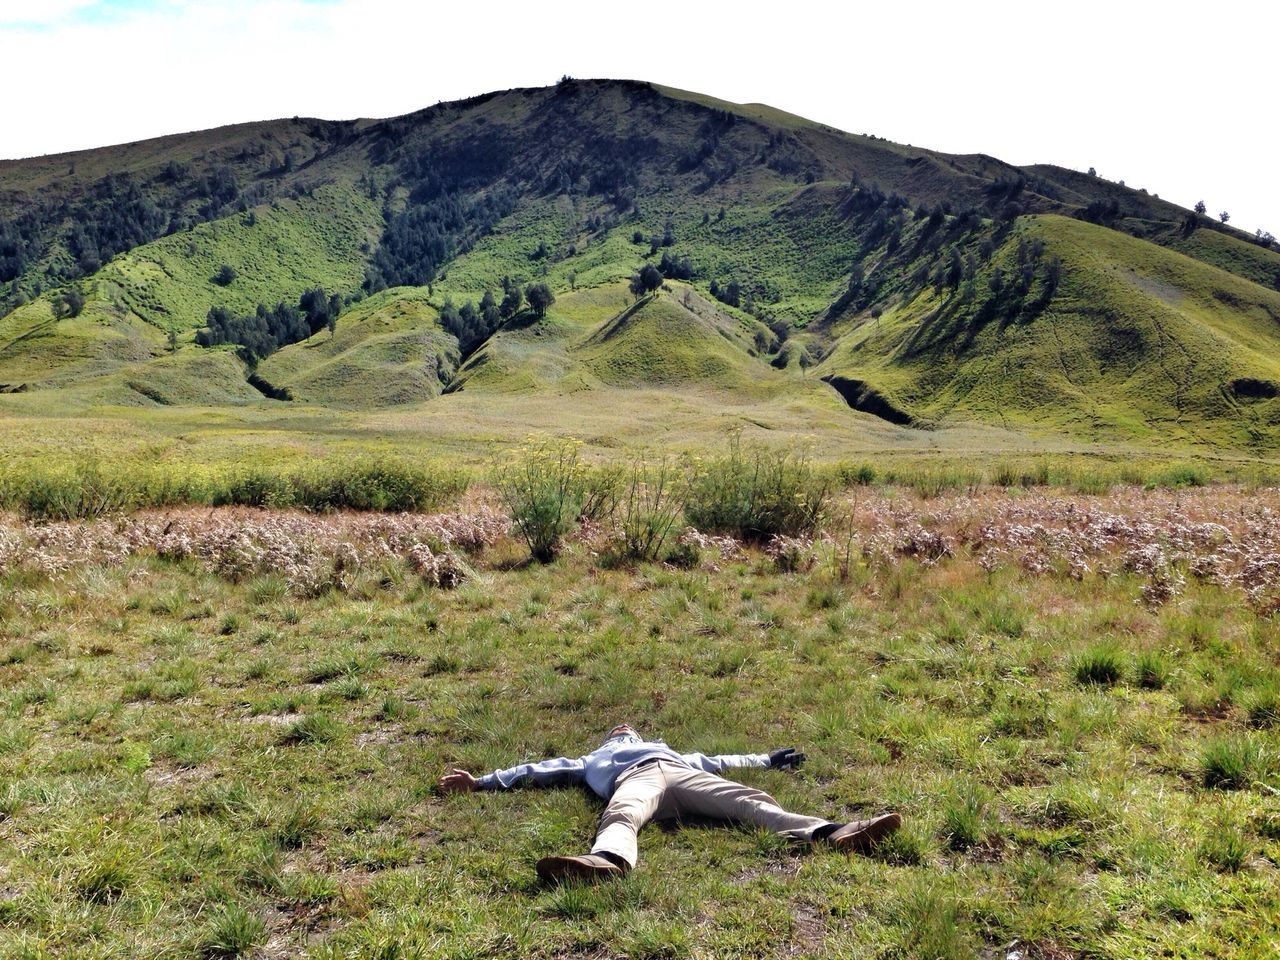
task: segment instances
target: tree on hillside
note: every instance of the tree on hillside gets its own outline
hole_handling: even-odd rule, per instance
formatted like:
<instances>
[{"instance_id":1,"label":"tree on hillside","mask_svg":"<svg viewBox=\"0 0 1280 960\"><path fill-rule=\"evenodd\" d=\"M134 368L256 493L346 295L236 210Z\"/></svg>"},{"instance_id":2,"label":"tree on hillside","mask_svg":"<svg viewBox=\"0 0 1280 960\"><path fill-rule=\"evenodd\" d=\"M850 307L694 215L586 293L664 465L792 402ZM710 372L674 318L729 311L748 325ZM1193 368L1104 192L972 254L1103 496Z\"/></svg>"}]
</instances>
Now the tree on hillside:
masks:
<instances>
[{"instance_id":1,"label":"tree on hillside","mask_svg":"<svg viewBox=\"0 0 1280 960\"><path fill-rule=\"evenodd\" d=\"M479 310L483 324L487 329L494 330L500 325L502 317L492 290L486 289L479 305Z\"/></svg>"},{"instance_id":2,"label":"tree on hillside","mask_svg":"<svg viewBox=\"0 0 1280 960\"><path fill-rule=\"evenodd\" d=\"M460 309L458 313L461 329L468 332L474 330L478 327L479 314L473 302L467 301Z\"/></svg>"},{"instance_id":3,"label":"tree on hillside","mask_svg":"<svg viewBox=\"0 0 1280 960\"><path fill-rule=\"evenodd\" d=\"M60 315L65 317L72 318L79 316L85 306L85 299L78 287L70 287L60 300Z\"/></svg>"},{"instance_id":4,"label":"tree on hillside","mask_svg":"<svg viewBox=\"0 0 1280 960\"><path fill-rule=\"evenodd\" d=\"M631 292L637 299L659 288L663 281L662 273L651 264L646 264L639 273L632 277L630 285Z\"/></svg>"},{"instance_id":5,"label":"tree on hillside","mask_svg":"<svg viewBox=\"0 0 1280 960\"><path fill-rule=\"evenodd\" d=\"M220 286L227 287L238 277L237 271L229 265L223 264L214 275L213 282Z\"/></svg>"},{"instance_id":6,"label":"tree on hillside","mask_svg":"<svg viewBox=\"0 0 1280 960\"><path fill-rule=\"evenodd\" d=\"M1222 210L1218 216L1220 221L1224 224L1228 223L1230 219L1230 215L1228 211Z\"/></svg>"},{"instance_id":7,"label":"tree on hillside","mask_svg":"<svg viewBox=\"0 0 1280 960\"><path fill-rule=\"evenodd\" d=\"M692 279L694 272L693 265L688 257L677 259L664 252L658 267L659 272L667 279L688 280Z\"/></svg>"},{"instance_id":8,"label":"tree on hillside","mask_svg":"<svg viewBox=\"0 0 1280 960\"><path fill-rule=\"evenodd\" d=\"M337 293L329 297L321 287L305 290L299 301L299 308L305 316L311 333L316 333L325 328L329 328L332 334L336 319L342 308L342 299Z\"/></svg>"},{"instance_id":9,"label":"tree on hillside","mask_svg":"<svg viewBox=\"0 0 1280 960\"><path fill-rule=\"evenodd\" d=\"M1194 209L1195 213L1201 215L1205 215L1207 211L1207 207L1204 201L1200 200L1195 204Z\"/></svg>"},{"instance_id":10,"label":"tree on hillside","mask_svg":"<svg viewBox=\"0 0 1280 960\"><path fill-rule=\"evenodd\" d=\"M440 324L445 330L450 332L457 336L457 332L460 328L459 317L459 313L456 307L450 298L446 298L445 302L439 310L438 315Z\"/></svg>"},{"instance_id":11,"label":"tree on hillside","mask_svg":"<svg viewBox=\"0 0 1280 960\"><path fill-rule=\"evenodd\" d=\"M547 310L556 300L550 287L545 283L538 282L527 285L524 292L525 297L536 316L540 318L545 316Z\"/></svg>"},{"instance_id":12,"label":"tree on hillside","mask_svg":"<svg viewBox=\"0 0 1280 960\"><path fill-rule=\"evenodd\" d=\"M950 252L944 275L946 285L952 289L957 289L964 275L964 264L958 249L952 248Z\"/></svg>"},{"instance_id":13,"label":"tree on hillside","mask_svg":"<svg viewBox=\"0 0 1280 960\"><path fill-rule=\"evenodd\" d=\"M519 313L524 301L523 293L518 285L510 284L507 288L499 309L500 316L504 319L510 319Z\"/></svg>"}]
</instances>

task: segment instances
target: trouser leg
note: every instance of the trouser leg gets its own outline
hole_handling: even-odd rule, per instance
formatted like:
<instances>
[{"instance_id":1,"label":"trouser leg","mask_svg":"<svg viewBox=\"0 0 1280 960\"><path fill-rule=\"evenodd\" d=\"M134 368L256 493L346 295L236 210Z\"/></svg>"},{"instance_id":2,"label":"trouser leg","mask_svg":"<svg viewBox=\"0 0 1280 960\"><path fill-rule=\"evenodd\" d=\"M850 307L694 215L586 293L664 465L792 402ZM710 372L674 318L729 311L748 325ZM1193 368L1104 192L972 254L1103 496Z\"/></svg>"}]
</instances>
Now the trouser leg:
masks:
<instances>
[{"instance_id":1,"label":"trouser leg","mask_svg":"<svg viewBox=\"0 0 1280 960\"><path fill-rule=\"evenodd\" d=\"M607 805L600 822L591 853L610 853L622 858L630 866L634 867L637 860L637 833L654 815L663 799L666 787L666 778L661 763L652 763L623 775Z\"/></svg>"},{"instance_id":2,"label":"trouser leg","mask_svg":"<svg viewBox=\"0 0 1280 960\"><path fill-rule=\"evenodd\" d=\"M668 770L668 802L677 813L747 822L764 827L775 833L803 841L811 840L815 830L830 824L828 820L792 813L782 808L772 796L755 788L698 770L678 770L672 768Z\"/></svg>"}]
</instances>

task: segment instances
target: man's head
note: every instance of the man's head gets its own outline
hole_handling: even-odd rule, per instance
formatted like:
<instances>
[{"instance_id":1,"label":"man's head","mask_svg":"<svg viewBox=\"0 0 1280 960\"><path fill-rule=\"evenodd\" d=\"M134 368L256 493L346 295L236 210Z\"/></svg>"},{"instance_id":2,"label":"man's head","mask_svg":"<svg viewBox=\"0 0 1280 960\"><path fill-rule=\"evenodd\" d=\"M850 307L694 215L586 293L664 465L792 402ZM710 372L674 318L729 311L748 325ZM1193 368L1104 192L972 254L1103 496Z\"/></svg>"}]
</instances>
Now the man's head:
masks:
<instances>
[{"instance_id":1,"label":"man's head","mask_svg":"<svg viewBox=\"0 0 1280 960\"><path fill-rule=\"evenodd\" d=\"M639 739L639 735L635 729L628 723L622 723L612 728L605 737L606 742L617 738L626 737L631 737Z\"/></svg>"}]
</instances>

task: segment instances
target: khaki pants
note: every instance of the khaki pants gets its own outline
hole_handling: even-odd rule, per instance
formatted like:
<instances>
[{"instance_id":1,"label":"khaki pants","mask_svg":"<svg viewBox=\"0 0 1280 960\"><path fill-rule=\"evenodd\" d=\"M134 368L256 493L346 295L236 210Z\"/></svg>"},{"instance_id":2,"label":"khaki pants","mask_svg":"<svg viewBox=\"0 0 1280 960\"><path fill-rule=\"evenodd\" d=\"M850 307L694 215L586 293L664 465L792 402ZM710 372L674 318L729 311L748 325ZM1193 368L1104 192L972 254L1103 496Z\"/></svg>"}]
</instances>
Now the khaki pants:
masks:
<instances>
[{"instance_id":1,"label":"khaki pants","mask_svg":"<svg viewBox=\"0 0 1280 960\"><path fill-rule=\"evenodd\" d=\"M772 831L801 841L810 840L814 831L831 821L791 813L781 808L772 797L760 790L670 760L660 760L627 770L621 775L601 819L592 853L608 852L617 855L633 867L637 860L637 832L650 820L676 818L687 815L740 821L760 825Z\"/></svg>"}]
</instances>

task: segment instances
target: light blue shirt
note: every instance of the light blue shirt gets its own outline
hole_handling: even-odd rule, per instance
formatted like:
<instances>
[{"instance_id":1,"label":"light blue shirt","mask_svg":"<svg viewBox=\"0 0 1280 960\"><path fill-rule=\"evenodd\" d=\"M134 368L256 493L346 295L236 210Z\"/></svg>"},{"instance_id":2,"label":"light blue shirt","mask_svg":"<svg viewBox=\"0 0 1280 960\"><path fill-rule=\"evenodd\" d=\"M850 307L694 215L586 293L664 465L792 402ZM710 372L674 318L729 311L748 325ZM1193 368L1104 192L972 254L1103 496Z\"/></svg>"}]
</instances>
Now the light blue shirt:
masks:
<instances>
[{"instance_id":1,"label":"light blue shirt","mask_svg":"<svg viewBox=\"0 0 1280 960\"><path fill-rule=\"evenodd\" d=\"M699 753L679 754L662 741L645 741L636 736L625 734L607 740L596 750L580 758L559 758L524 764L491 773L476 779L479 789L506 789L525 784L545 786L585 782L588 787L605 800L612 795L617 779L621 774L641 761L654 757L676 762L711 773L719 773L727 768L748 767L768 767L769 754L726 755L710 756Z\"/></svg>"}]
</instances>

